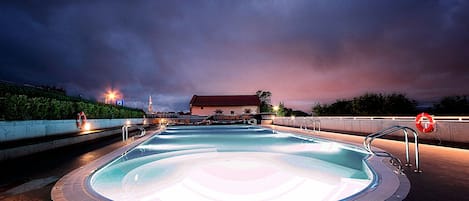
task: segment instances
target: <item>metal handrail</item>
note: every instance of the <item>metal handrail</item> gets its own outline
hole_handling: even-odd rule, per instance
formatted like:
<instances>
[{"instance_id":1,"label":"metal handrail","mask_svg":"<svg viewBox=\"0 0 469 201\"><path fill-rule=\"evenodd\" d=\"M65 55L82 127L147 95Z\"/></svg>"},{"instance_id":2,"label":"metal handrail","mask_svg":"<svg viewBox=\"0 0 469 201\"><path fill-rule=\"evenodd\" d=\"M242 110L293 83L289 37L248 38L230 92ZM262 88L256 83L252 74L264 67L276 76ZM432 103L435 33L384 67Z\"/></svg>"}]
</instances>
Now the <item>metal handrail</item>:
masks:
<instances>
[{"instance_id":1,"label":"metal handrail","mask_svg":"<svg viewBox=\"0 0 469 201\"><path fill-rule=\"evenodd\" d=\"M343 120L385 120L406 121L415 121L415 116L313 116L315 117L308 116L310 117L305 117L308 118L323 119L332 120L336 119ZM452 122L469 122L469 116L433 116L433 119L437 121ZM288 117L276 117L279 118L290 118Z\"/></svg>"},{"instance_id":2,"label":"metal handrail","mask_svg":"<svg viewBox=\"0 0 469 201\"><path fill-rule=\"evenodd\" d=\"M303 124L300 124L300 129L308 130L308 125L313 125L309 127L312 128L312 131L316 131L320 132L321 130L321 123L319 119L305 118L303 120ZM309 124L310 123L312 124Z\"/></svg>"},{"instance_id":3,"label":"metal handrail","mask_svg":"<svg viewBox=\"0 0 469 201\"><path fill-rule=\"evenodd\" d=\"M409 145L408 134L407 130L412 132L414 136L415 152L415 164L416 168L413 172L421 172L419 162L418 135L416 131L409 127L396 125L376 132L369 135L365 137L363 144L365 149L369 152L375 155L379 156L390 157L395 161L399 162L399 171L402 171L402 165L399 159L386 152L381 152L373 151L371 147L371 143L372 143L374 139L379 138L388 134L390 134L400 130L402 130L404 134L405 138L406 163L405 166L411 166L409 154Z\"/></svg>"},{"instance_id":4,"label":"metal handrail","mask_svg":"<svg viewBox=\"0 0 469 201\"><path fill-rule=\"evenodd\" d=\"M121 129L122 131L122 141L125 141L129 139L129 128L133 126L132 124L124 124ZM140 131L140 134L136 137L142 137L146 134L145 129L143 126L138 126L137 124L137 129L141 130Z\"/></svg>"}]
</instances>

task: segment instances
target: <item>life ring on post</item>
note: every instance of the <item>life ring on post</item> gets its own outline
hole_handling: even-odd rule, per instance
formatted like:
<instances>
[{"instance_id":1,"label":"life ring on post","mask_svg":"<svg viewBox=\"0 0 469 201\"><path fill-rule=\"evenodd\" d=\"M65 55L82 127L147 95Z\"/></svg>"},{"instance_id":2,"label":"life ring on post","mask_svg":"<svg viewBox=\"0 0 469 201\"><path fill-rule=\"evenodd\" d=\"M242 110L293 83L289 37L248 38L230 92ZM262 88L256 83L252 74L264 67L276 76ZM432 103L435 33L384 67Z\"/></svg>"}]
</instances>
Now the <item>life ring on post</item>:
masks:
<instances>
[{"instance_id":1,"label":"life ring on post","mask_svg":"<svg viewBox=\"0 0 469 201\"><path fill-rule=\"evenodd\" d=\"M416 128L420 131L424 133L428 133L434 131L435 127L435 122L432 116L427 113L423 112L418 115L417 116L415 120ZM424 119L426 119L429 121L424 121Z\"/></svg>"},{"instance_id":2,"label":"life ring on post","mask_svg":"<svg viewBox=\"0 0 469 201\"><path fill-rule=\"evenodd\" d=\"M257 124L257 120L254 118L249 119L247 122L249 125L256 125Z\"/></svg>"},{"instance_id":3,"label":"life ring on post","mask_svg":"<svg viewBox=\"0 0 469 201\"><path fill-rule=\"evenodd\" d=\"M78 113L77 116L76 122L77 128L78 128L82 129L85 125L87 120L85 113L82 111Z\"/></svg>"}]
</instances>

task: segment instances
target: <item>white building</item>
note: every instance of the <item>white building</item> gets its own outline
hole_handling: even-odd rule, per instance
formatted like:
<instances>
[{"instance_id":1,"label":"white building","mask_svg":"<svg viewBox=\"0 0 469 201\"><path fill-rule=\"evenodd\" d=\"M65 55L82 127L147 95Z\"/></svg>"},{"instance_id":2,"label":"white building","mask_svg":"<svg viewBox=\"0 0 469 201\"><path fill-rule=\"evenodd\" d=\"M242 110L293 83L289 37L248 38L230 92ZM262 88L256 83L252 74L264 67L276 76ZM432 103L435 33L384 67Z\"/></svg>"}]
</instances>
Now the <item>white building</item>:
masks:
<instances>
[{"instance_id":1,"label":"white building","mask_svg":"<svg viewBox=\"0 0 469 201\"><path fill-rule=\"evenodd\" d=\"M252 114L256 114L260 112L260 101L258 95L237 95L215 96L202 96L194 95L190 102L190 111L192 115L207 116L218 114L225 115L233 115Z\"/></svg>"}]
</instances>

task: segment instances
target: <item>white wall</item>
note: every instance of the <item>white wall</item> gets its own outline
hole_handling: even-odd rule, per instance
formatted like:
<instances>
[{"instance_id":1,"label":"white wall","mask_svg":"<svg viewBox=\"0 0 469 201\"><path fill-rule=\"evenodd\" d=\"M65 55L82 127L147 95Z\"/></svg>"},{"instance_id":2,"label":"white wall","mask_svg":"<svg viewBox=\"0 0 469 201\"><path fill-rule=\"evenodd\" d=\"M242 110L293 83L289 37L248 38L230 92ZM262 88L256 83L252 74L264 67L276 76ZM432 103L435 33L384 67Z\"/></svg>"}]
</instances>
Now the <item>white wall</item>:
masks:
<instances>
[{"instance_id":1,"label":"white wall","mask_svg":"<svg viewBox=\"0 0 469 201\"><path fill-rule=\"evenodd\" d=\"M15 140L26 139L31 138L48 136L74 132L78 132L81 130L77 128L75 120L32 120L30 121L0 121L0 141L3 142ZM135 118L133 119L88 119L87 122L91 125L91 129L99 129L113 127L117 126L121 126L128 121L132 124L140 124L144 123L144 119L140 118Z\"/></svg>"},{"instance_id":2,"label":"white wall","mask_svg":"<svg viewBox=\"0 0 469 201\"><path fill-rule=\"evenodd\" d=\"M319 120L321 129L328 129L335 130L356 132L368 134L396 125L405 126L412 128L418 131L415 126L415 117L313 117L298 117L294 118L286 117L276 117L274 120L274 124L279 125L291 126L298 127L306 125L311 128L313 124L313 120ZM469 143L469 117L465 117L461 118L457 117L452 118L442 117L435 117L436 121L436 128L434 132L428 133L424 133L418 132L419 139L435 140L439 140L451 142ZM398 136L403 136L403 132L397 132L391 135Z\"/></svg>"},{"instance_id":3,"label":"white wall","mask_svg":"<svg viewBox=\"0 0 469 201\"><path fill-rule=\"evenodd\" d=\"M206 116L214 115L216 110L220 110L223 111L222 115L230 115L232 110L234 113L236 115L246 114L245 113L246 108L251 110L251 114L255 114L259 113L259 107L255 106L240 106L220 107L207 107L193 106L191 109L191 114L193 115Z\"/></svg>"}]
</instances>

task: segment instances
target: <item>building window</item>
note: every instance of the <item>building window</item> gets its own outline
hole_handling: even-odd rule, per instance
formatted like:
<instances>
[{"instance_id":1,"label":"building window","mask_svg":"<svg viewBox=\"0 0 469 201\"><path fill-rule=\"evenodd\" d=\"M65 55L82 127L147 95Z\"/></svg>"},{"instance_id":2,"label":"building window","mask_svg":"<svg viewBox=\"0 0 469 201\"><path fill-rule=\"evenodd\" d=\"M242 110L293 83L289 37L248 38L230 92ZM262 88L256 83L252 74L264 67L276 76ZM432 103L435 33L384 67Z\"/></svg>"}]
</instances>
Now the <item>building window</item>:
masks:
<instances>
[{"instance_id":1,"label":"building window","mask_svg":"<svg viewBox=\"0 0 469 201\"><path fill-rule=\"evenodd\" d=\"M203 108L205 107L200 107L201 110L205 109Z\"/></svg>"},{"instance_id":2,"label":"building window","mask_svg":"<svg viewBox=\"0 0 469 201\"><path fill-rule=\"evenodd\" d=\"M215 112L215 114L222 114L224 112L222 110L218 109L216 109Z\"/></svg>"},{"instance_id":3,"label":"building window","mask_svg":"<svg viewBox=\"0 0 469 201\"><path fill-rule=\"evenodd\" d=\"M232 114L230 115L234 115L234 111L229 112Z\"/></svg>"},{"instance_id":4,"label":"building window","mask_svg":"<svg viewBox=\"0 0 469 201\"><path fill-rule=\"evenodd\" d=\"M245 110L244 108L244 113L249 114L251 113L251 109L250 108L246 108Z\"/></svg>"}]
</instances>

